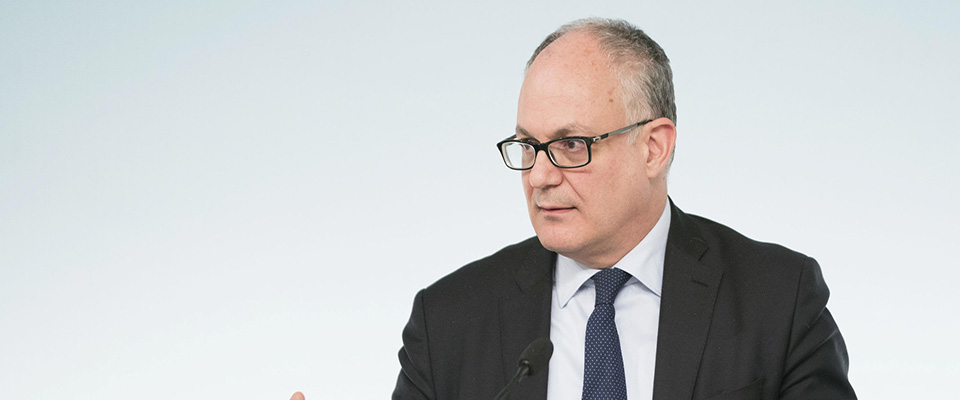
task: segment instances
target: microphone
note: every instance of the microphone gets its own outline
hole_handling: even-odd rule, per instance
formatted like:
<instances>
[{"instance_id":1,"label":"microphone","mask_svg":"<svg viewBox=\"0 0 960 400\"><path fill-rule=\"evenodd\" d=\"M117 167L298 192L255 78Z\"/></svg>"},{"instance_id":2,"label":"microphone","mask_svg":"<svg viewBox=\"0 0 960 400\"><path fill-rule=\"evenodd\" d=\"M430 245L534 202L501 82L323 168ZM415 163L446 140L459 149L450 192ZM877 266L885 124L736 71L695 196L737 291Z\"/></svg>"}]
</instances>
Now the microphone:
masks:
<instances>
[{"instance_id":1,"label":"microphone","mask_svg":"<svg viewBox=\"0 0 960 400\"><path fill-rule=\"evenodd\" d=\"M542 369L547 366L548 362L552 355L553 349L552 341L545 337L541 337L530 343L521 354L519 361L519 366L514 376L498 394L494 400L503 400L512 388L526 377L534 375Z\"/></svg>"}]
</instances>

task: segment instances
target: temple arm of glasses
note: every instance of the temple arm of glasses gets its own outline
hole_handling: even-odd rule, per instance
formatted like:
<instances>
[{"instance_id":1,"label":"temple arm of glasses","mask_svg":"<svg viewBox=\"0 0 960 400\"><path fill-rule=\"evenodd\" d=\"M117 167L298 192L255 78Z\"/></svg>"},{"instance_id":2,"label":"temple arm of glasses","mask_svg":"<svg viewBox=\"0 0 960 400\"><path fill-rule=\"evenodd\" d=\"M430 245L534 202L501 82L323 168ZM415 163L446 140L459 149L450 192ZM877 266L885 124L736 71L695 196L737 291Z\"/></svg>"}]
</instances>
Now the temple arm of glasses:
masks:
<instances>
[{"instance_id":1,"label":"temple arm of glasses","mask_svg":"<svg viewBox=\"0 0 960 400\"><path fill-rule=\"evenodd\" d=\"M592 143L611 136L621 134L628 132L635 128L639 127L653 121L651 118L646 120L642 121L611 132L606 133L592 138Z\"/></svg>"}]
</instances>

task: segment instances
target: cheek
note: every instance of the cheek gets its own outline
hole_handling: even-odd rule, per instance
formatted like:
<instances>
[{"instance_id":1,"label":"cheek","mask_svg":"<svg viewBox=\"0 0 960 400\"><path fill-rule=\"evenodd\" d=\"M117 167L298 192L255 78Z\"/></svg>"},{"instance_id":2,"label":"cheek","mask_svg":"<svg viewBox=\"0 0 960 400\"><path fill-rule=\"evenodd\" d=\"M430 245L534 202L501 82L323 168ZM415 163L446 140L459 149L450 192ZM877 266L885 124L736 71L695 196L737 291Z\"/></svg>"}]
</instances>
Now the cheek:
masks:
<instances>
[{"instance_id":1,"label":"cheek","mask_svg":"<svg viewBox=\"0 0 960 400\"><path fill-rule=\"evenodd\" d=\"M576 186L571 181L571 185L585 204L588 211L596 214L595 218L620 218L616 210L623 208L630 208L631 204L642 201L645 191L646 180L643 175L643 171L635 165L615 165L614 169L601 171L596 169L589 177L585 177Z\"/></svg>"},{"instance_id":2,"label":"cheek","mask_svg":"<svg viewBox=\"0 0 960 400\"><path fill-rule=\"evenodd\" d=\"M523 190L525 197L529 200L532 193L533 188L529 183L528 175L528 171L522 171L521 182Z\"/></svg>"}]
</instances>

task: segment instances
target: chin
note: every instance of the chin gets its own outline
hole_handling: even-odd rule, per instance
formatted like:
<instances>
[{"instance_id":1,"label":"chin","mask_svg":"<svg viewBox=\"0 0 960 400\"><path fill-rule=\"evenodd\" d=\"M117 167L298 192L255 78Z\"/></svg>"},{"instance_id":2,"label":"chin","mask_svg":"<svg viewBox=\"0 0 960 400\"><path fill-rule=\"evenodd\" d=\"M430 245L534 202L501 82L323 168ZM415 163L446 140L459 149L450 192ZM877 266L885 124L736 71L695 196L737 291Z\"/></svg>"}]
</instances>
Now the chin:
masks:
<instances>
[{"instance_id":1,"label":"chin","mask_svg":"<svg viewBox=\"0 0 960 400\"><path fill-rule=\"evenodd\" d=\"M563 254L572 253L579 249L583 246L581 238L573 232L565 232L554 229L538 229L535 227L541 245L548 250Z\"/></svg>"}]
</instances>

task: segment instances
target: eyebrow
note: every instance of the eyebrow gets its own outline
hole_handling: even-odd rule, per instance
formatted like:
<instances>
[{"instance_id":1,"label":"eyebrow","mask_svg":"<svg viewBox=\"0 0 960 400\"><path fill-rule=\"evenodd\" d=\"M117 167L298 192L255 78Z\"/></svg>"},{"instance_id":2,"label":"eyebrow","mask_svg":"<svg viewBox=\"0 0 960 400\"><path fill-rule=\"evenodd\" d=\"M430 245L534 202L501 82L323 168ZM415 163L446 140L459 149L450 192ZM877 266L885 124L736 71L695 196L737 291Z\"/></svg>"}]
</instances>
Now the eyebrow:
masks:
<instances>
[{"instance_id":1,"label":"eyebrow","mask_svg":"<svg viewBox=\"0 0 960 400\"><path fill-rule=\"evenodd\" d=\"M547 141L564 137L571 136L575 134L588 135L590 130L578 123L571 123L561 127L553 132L547 137ZM519 139L527 138L532 140L534 136L519 125L516 128L516 132L515 136Z\"/></svg>"}]
</instances>

